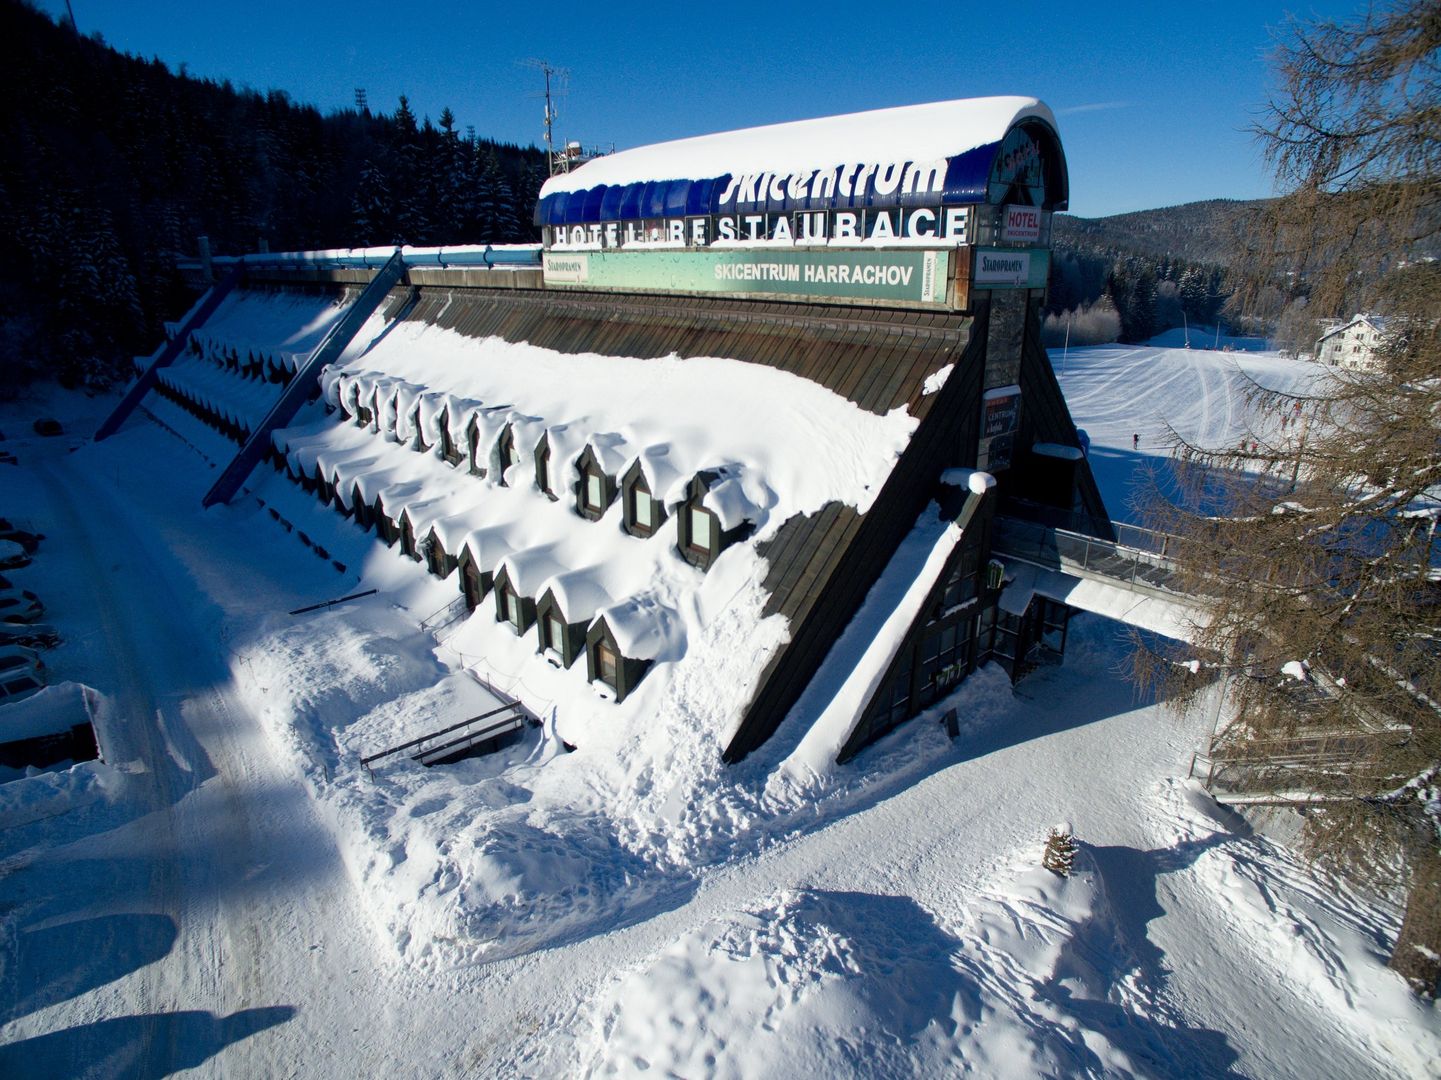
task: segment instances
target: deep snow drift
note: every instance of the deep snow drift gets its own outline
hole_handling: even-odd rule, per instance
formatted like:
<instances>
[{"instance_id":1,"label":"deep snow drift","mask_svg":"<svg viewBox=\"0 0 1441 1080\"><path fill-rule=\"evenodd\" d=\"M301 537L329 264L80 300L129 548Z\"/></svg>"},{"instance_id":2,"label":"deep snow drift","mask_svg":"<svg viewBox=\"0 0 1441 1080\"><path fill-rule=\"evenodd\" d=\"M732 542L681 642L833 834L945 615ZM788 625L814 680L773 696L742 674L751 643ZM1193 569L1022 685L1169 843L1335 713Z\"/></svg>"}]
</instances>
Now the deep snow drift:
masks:
<instances>
[{"instance_id":1,"label":"deep snow drift","mask_svg":"<svg viewBox=\"0 0 1441 1080\"><path fill-rule=\"evenodd\" d=\"M201 513L198 499L234 445L153 395L148 410L107 443L79 448L12 439L21 467L0 466L0 498L48 533L41 560L10 576L41 595L67 634L50 667L145 712L115 717L115 749L102 799L0 833L7 988L0 1067L74 1063L99 1038L127 1047L120 1019L167 1010L211 1010L217 1018L162 1025L177 1059L235 1073L282 1066L308 1073L797 1075L1431 1076L1441 1063L1436 1007L1418 1005L1383 965L1395 909L1314 878L1285 849L1181 780L1211 715L1178 718L1135 696L1121 673L1126 647L1103 620L1077 620L1065 663L1012 686L993 667L835 772L798 777L780 768L855 659L834 655L771 744L731 769L686 714L663 711L600 724L572 755L549 724L496 756L426 770L402 758L367 775L358 758L474 706L456 681L469 626L439 647L418 625L456 592L273 473L233 506ZM1194 349L1071 349L1062 381L1117 517L1131 470L1153 453L1163 420L1202 439L1240 438L1234 358ZM180 905L154 908L151 891L103 884L167 859L145 853L144 836L206 836L221 797L253 808L248 832L199 847L185 874L202 890ZM688 701L724 695L752 661L723 630L754 618L753 580L741 575L715 603L716 649L686 677ZM136 962L102 964L89 929L118 912L168 912L174 930L147 932ZM1037 868L1047 828L1069 819L1082 843L1077 875L1064 882ZM91 626L93 595L124 588L112 630L134 620L137 655ZM1306 380L1314 369L1265 355L1243 362L1269 379ZM304 617L287 610L369 588L378 595ZM23 801L37 777L0 786L4 806ZM952 705L964 721L953 743L935 720ZM233 962L215 972L198 962L223 941ZM67 517L59 491L92 509ZM170 771L164 798L145 794ZM154 637L167 620L184 632ZM125 586L144 566L145 588Z\"/></svg>"}]
</instances>

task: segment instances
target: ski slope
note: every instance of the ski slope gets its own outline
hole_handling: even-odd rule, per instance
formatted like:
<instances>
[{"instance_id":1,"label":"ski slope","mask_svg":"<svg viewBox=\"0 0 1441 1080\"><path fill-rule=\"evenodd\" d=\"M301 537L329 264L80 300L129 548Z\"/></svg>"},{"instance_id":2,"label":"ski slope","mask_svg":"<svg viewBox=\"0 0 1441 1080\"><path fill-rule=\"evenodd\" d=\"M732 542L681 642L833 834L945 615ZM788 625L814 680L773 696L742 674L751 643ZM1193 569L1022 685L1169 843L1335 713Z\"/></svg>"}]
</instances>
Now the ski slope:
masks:
<instances>
[{"instance_id":1,"label":"ski slope","mask_svg":"<svg viewBox=\"0 0 1441 1080\"><path fill-rule=\"evenodd\" d=\"M0 1073L7 1075L256 1075L1107 1076L1430 1077L1441 1071L1441 1022L1383 967L1396 908L1317 879L1285 848L1285 820L1247 822L1219 808L1183 776L1214 714L1175 715L1138 696L1124 674L1125 640L1103 619L1077 619L1065 662L1015 686L992 668L834 774L807 782L776 770L800 739L810 698L761 752L728 769L680 738L684 717L592 752L566 754L547 728L496 757L426 771L403 760L367 776L356 760L436 701L427 692L461 661L417 629L453 592L277 477L263 481L266 502L348 568L342 575L251 501L202 514L198 499L233 447L177 409L151 401L152 414L98 447L11 438L21 467L0 466L0 513L19 504L47 537L36 564L10 576L45 599L67 639L49 658L53 675L97 686L109 699L108 763L0 784L0 822L44 784L52 816L0 829ZM1070 350L1062 381L1117 517L1133 470L1156 455L1166 422L1193 438L1240 439L1245 421L1234 400L1245 373L1303 384L1314 369L1278 359L1160 348ZM1064 819L1082 843L1075 875L1064 882L1037 868L1047 829ZM98 422L105 403L62 398L4 407L0 428L24 431L20 410L68 410L67 431ZM366 588L378 595L302 619L289 609ZM98 778L104 797L65 803L82 773ZM964 722L952 743L935 718L954 705Z\"/></svg>"},{"instance_id":2,"label":"ski slope","mask_svg":"<svg viewBox=\"0 0 1441 1080\"><path fill-rule=\"evenodd\" d=\"M1114 520L1140 524L1129 498L1137 469L1169 456L1172 431L1197 445L1229 447L1276 423L1276 417L1252 417L1244 395L1255 386L1302 393L1319 372L1316 365L1274 354L1151 345L1147 346L1104 346L1050 351L1051 358L1076 423L1091 436L1091 463Z\"/></svg>"}]
</instances>

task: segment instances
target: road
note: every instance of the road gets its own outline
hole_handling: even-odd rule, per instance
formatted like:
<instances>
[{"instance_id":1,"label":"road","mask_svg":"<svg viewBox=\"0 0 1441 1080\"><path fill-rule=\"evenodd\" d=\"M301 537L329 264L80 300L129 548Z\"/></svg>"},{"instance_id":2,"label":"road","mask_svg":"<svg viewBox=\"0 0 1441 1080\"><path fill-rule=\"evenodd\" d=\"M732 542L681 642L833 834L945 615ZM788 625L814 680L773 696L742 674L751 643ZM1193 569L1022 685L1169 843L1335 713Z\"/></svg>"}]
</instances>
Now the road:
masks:
<instances>
[{"instance_id":1,"label":"road","mask_svg":"<svg viewBox=\"0 0 1441 1080\"><path fill-rule=\"evenodd\" d=\"M220 1071L245 1076L285 1076L299 1060L321 1060L345 1041L343 1057L385 1062L388 1025L384 1014L355 1031L334 1028L335 1000L318 1009L310 997L318 986L338 995L385 981L331 834L271 750L257 721L228 694L229 674L211 613L198 602L162 538L141 530L108 485L62 456L34 465L49 502L50 535L41 557L64 562L70 579L82 582L101 632L91 645L119 718L105 755L126 773L124 812L89 835L11 862L0 883L0 902L20 911L16 958L5 978L17 991L0 1059L49 1063L58 1076L80 1066L101 1075L161 1076L219 1055ZM250 591L265 589L263 574L246 581ZM101 957L90 948L94 934L105 944Z\"/></svg>"}]
</instances>

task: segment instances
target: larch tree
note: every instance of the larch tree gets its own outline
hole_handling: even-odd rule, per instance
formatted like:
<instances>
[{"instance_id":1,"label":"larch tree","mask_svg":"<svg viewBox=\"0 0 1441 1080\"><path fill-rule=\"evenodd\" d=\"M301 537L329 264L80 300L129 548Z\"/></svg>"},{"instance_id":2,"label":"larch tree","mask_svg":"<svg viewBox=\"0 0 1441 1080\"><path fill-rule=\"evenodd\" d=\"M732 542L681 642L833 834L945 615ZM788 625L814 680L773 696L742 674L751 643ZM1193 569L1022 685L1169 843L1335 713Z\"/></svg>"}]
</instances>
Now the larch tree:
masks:
<instances>
[{"instance_id":1,"label":"larch tree","mask_svg":"<svg viewBox=\"0 0 1441 1080\"><path fill-rule=\"evenodd\" d=\"M1304 815L1307 848L1320 862L1406 900L1390 964L1420 994L1435 997L1441 977L1441 441L1441 264L1432 259L1441 231L1441 1L1377 5L1353 22L1292 23L1274 57L1277 90L1256 130L1284 194L1267 205L1249 232L1249 277L1239 285L1257 295L1285 281L1304 293L1311 317L1342 317L1363 309L1385 316L1380 365L1371 370L1322 367L1304 395L1253 387L1248 437L1227 447L1197 446L1173 433L1174 457L1144 500L1153 524L1182 538L1180 574L1201 605L1190 650L1163 658L1143 653L1143 675L1170 681L1180 701L1205 682L1198 670L1226 680L1235 717L1219 734L1216 750L1232 794L1291 804Z\"/></svg>"}]
</instances>

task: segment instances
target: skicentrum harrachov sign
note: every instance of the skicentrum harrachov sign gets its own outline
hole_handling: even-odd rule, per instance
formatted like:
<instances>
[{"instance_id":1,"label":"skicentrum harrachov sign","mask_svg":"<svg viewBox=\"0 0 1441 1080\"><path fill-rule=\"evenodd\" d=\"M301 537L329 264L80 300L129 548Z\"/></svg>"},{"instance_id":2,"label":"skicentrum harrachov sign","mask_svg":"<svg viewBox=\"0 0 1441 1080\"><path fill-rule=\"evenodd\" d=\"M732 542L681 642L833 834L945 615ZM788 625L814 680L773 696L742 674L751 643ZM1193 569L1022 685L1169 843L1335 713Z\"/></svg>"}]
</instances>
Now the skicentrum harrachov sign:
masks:
<instances>
[{"instance_id":1,"label":"skicentrum harrachov sign","mask_svg":"<svg viewBox=\"0 0 1441 1080\"><path fill-rule=\"evenodd\" d=\"M792 250L746 248L631 252L545 252L542 266L547 286L711 294L734 293L836 298L941 305L946 301L951 252L930 250Z\"/></svg>"}]
</instances>

